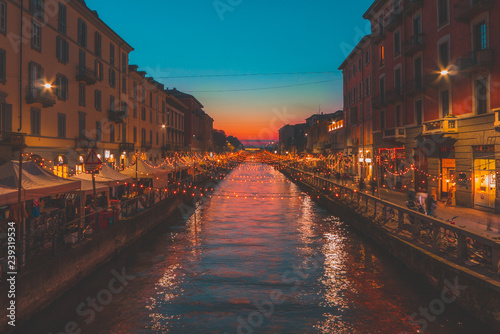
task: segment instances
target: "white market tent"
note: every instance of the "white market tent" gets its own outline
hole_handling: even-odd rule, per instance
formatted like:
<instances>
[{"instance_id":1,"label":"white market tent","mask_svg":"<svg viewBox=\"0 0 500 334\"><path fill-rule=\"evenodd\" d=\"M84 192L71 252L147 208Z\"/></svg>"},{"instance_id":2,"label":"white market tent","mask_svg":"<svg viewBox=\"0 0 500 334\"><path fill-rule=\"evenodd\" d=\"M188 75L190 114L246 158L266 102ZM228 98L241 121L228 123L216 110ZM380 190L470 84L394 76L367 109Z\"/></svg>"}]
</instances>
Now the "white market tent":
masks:
<instances>
[{"instance_id":1,"label":"white market tent","mask_svg":"<svg viewBox=\"0 0 500 334\"><path fill-rule=\"evenodd\" d=\"M162 188L168 186L168 171L162 168L155 168L150 166L143 161L139 160L138 163L130 166L120 173L124 175L134 178L136 178L136 174L138 179L153 179L153 188Z\"/></svg>"},{"instance_id":2,"label":"white market tent","mask_svg":"<svg viewBox=\"0 0 500 334\"><path fill-rule=\"evenodd\" d=\"M81 181L69 181L58 177L45 171L32 161L23 162L22 171L22 181L21 200L25 201L53 195L77 191L81 186ZM18 202L19 165L17 161L9 161L0 167L0 205L6 205Z\"/></svg>"},{"instance_id":3,"label":"white market tent","mask_svg":"<svg viewBox=\"0 0 500 334\"><path fill-rule=\"evenodd\" d=\"M102 167L99 172L100 173L95 175L96 179L96 183L106 184L107 186L112 187L129 183L133 181L132 177L126 176L106 165L102 165ZM78 174L72 178L80 180L88 181L92 182L92 175L84 173L85 174Z\"/></svg>"},{"instance_id":4,"label":"white market tent","mask_svg":"<svg viewBox=\"0 0 500 334\"><path fill-rule=\"evenodd\" d=\"M89 195L93 193L93 185L92 181L84 180L85 179L80 179L75 176L72 177L68 179L81 182L80 191L84 193L85 195ZM109 193L109 188L107 184L101 183L96 182L96 193L100 193L104 192ZM82 174L80 175L84 175L86 174Z\"/></svg>"}]
</instances>

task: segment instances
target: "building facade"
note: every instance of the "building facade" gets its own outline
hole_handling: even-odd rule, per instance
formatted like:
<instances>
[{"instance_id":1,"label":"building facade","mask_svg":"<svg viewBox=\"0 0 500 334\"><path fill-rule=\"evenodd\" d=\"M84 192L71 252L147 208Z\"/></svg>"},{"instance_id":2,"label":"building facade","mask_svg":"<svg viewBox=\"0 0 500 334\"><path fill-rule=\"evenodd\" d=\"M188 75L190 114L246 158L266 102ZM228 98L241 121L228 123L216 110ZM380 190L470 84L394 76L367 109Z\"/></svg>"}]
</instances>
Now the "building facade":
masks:
<instances>
[{"instance_id":1,"label":"building facade","mask_svg":"<svg viewBox=\"0 0 500 334\"><path fill-rule=\"evenodd\" d=\"M372 105L375 117L378 121L374 123L374 147L377 153L380 179L386 186L401 190L410 187L418 191L430 193L438 198L451 198L455 205L500 211L500 195L496 182L500 166L496 159L500 156L499 136L495 124L499 126L500 96L497 92L500 72L497 60L500 56L499 24L494 18L500 16L500 4L493 1L448 0L426 1L417 0L399 1L386 1L380 0L373 3L364 16L372 24L373 70L373 92Z\"/></svg>"},{"instance_id":2,"label":"building facade","mask_svg":"<svg viewBox=\"0 0 500 334\"><path fill-rule=\"evenodd\" d=\"M373 73L372 72L372 51L371 36L369 35L362 38L360 42L339 67L343 74L344 108L344 118L346 133L345 157L348 161L348 165L349 173L357 177L366 178L371 178L373 171L373 159L372 110L371 106Z\"/></svg>"}]
</instances>

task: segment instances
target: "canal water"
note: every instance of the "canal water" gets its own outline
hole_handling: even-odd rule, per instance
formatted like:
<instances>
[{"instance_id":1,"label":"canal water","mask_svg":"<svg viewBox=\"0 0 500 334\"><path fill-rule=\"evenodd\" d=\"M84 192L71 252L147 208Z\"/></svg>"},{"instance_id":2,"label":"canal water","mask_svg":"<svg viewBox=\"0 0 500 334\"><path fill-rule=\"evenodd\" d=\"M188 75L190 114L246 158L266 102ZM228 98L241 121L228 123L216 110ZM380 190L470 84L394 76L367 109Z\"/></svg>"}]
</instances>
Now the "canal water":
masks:
<instances>
[{"instance_id":1,"label":"canal water","mask_svg":"<svg viewBox=\"0 0 500 334\"><path fill-rule=\"evenodd\" d=\"M329 212L320 208L281 174L270 166L251 161L241 165L216 186L212 196L206 196L194 215L185 220L180 214L156 230L66 294L20 329L19 333L282 333L418 333L488 333L453 304L445 304L444 310L435 309L441 294L422 282L402 265ZM426 311L431 305L438 315Z\"/></svg>"}]
</instances>

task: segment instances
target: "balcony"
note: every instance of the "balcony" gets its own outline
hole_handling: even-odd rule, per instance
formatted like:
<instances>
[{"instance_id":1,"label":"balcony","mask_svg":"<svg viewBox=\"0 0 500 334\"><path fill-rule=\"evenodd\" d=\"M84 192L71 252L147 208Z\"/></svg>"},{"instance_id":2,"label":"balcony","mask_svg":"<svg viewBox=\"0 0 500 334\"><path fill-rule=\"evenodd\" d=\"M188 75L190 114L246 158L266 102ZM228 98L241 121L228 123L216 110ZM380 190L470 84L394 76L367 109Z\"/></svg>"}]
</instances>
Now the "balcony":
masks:
<instances>
[{"instance_id":1,"label":"balcony","mask_svg":"<svg viewBox=\"0 0 500 334\"><path fill-rule=\"evenodd\" d=\"M499 132L500 132L500 109L496 109L498 110L495 110L495 119L494 126L496 131Z\"/></svg>"},{"instance_id":2,"label":"balcony","mask_svg":"<svg viewBox=\"0 0 500 334\"><path fill-rule=\"evenodd\" d=\"M143 141L141 144L141 149L148 151L152 148L152 142L148 141Z\"/></svg>"},{"instance_id":3,"label":"balcony","mask_svg":"<svg viewBox=\"0 0 500 334\"><path fill-rule=\"evenodd\" d=\"M383 139L386 140L391 140L399 142L405 142L406 138L406 128L402 127L396 127L398 128L394 128L383 130Z\"/></svg>"},{"instance_id":4,"label":"balcony","mask_svg":"<svg viewBox=\"0 0 500 334\"><path fill-rule=\"evenodd\" d=\"M14 149L19 149L24 146L25 142L24 138L25 134L5 131L0 131L0 146L8 146L13 148Z\"/></svg>"},{"instance_id":5,"label":"balcony","mask_svg":"<svg viewBox=\"0 0 500 334\"><path fill-rule=\"evenodd\" d=\"M400 88L395 88L387 91L386 96L387 103L392 103L399 102L403 100L403 94L401 86Z\"/></svg>"},{"instance_id":6,"label":"balcony","mask_svg":"<svg viewBox=\"0 0 500 334\"><path fill-rule=\"evenodd\" d=\"M27 104L39 103L45 108L54 106L56 102L56 96L52 93L51 89L49 89L42 87L38 87L28 86L26 90L26 100Z\"/></svg>"},{"instance_id":7,"label":"balcony","mask_svg":"<svg viewBox=\"0 0 500 334\"><path fill-rule=\"evenodd\" d=\"M404 5L405 11L405 15L407 16L411 16L419 9L423 7L423 0L405 0Z\"/></svg>"},{"instance_id":8,"label":"balcony","mask_svg":"<svg viewBox=\"0 0 500 334\"><path fill-rule=\"evenodd\" d=\"M474 72L484 70L490 71L493 69L494 61L494 50L490 49L482 49L484 50L473 51L469 56L463 57L457 60L457 64L461 74L471 76Z\"/></svg>"},{"instance_id":9,"label":"balcony","mask_svg":"<svg viewBox=\"0 0 500 334\"><path fill-rule=\"evenodd\" d=\"M390 17L388 22L387 29L389 32L393 32L395 31L397 27L401 25L403 20L402 18L402 14L400 13L392 13Z\"/></svg>"},{"instance_id":10,"label":"balcony","mask_svg":"<svg viewBox=\"0 0 500 334\"><path fill-rule=\"evenodd\" d=\"M486 11L491 10L494 6L494 0L460 0L455 6L455 19L459 21L464 23L468 23L476 16Z\"/></svg>"},{"instance_id":11,"label":"balcony","mask_svg":"<svg viewBox=\"0 0 500 334\"><path fill-rule=\"evenodd\" d=\"M121 142L123 143L119 143L119 151L122 152L128 153L133 152L135 152L135 147L134 143L125 143Z\"/></svg>"},{"instance_id":12,"label":"balcony","mask_svg":"<svg viewBox=\"0 0 500 334\"><path fill-rule=\"evenodd\" d=\"M417 52L422 51L425 47L424 38L424 34L420 33L411 37L403 42L403 46L404 50L403 52L405 56L412 56Z\"/></svg>"},{"instance_id":13,"label":"balcony","mask_svg":"<svg viewBox=\"0 0 500 334\"><path fill-rule=\"evenodd\" d=\"M372 40L374 44L378 44L385 40L386 35L384 29L379 27L379 28L374 31L372 36Z\"/></svg>"},{"instance_id":14,"label":"balcony","mask_svg":"<svg viewBox=\"0 0 500 334\"><path fill-rule=\"evenodd\" d=\"M357 147L359 144L359 138L347 138L347 147Z\"/></svg>"},{"instance_id":15,"label":"balcony","mask_svg":"<svg viewBox=\"0 0 500 334\"><path fill-rule=\"evenodd\" d=\"M383 107L387 104L385 95L376 95L371 99L372 107L373 109L377 109Z\"/></svg>"},{"instance_id":16,"label":"balcony","mask_svg":"<svg viewBox=\"0 0 500 334\"><path fill-rule=\"evenodd\" d=\"M423 123L423 130L422 135L434 135L438 134L449 135L454 135L458 134L458 121L455 115L449 115L444 118L439 120L432 121Z\"/></svg>"},{"instance_id":17,"label":"balcony","mask_svg":"<svg viewBox=\"0 0 500 334\"><path fill-rule=\"evenodd\" d=\"M92 85L96 83L97 81L96 75L94 70L86 67L87 66L77 66L77 70L76 79L77 81L84 82L88 85Z\"/></svg>"},{"instance_id":18,"label":"balcony","mask_svg":"<svg viewBox=\"0 0 500 334\"><path fill-rule=\"evenodd\" d=\"M426 90L424 83L423 78L418 79L420 80L412 79L406 82L406 94L411 97L424 94Z\"/></svg>"},{"instance_id":19,"label":"balcony","mask_svg":"<svg viewBox=\"0 0 500 334\"><path fill-rule=\"evenodd\" d=\"M126 111L124 110L115 110L112 109L108 110L108 119L110 122L119 123L123 123L124 119L125 117L126 119Z\"/></svg>"},{"instance_id":20,"label":"balcony","mask_svg":"<svg viewBox=\"0 0 500 334\"><path fill-rule=\"evenodd\" d=\"M80 137L75 138L75 145L76 149L96 149L97 147L97 141L92 139L82 136Z\"/></svg>"}]
</instances>

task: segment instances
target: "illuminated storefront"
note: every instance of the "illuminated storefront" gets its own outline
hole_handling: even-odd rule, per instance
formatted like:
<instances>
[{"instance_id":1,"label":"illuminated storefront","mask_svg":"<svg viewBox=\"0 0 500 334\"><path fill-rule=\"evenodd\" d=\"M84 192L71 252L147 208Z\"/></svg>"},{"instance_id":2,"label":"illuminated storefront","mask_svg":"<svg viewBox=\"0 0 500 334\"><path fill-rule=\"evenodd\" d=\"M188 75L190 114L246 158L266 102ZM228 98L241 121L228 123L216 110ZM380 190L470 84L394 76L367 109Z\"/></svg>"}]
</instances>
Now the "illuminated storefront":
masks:
<instances>
[{"instance_id":1,"label":"illuminated storefront","mask_svg":"<svg viewBox=\"0 0 500 334\"><path fill-rule=\"evenodd\" d=\"M403 190L402 178L409 170L405 160L405 148L383 148L379 150L379 156L380 178L380 184L398 190Z\"/></svg>"},{"instance_id":2,"label":"illuminated storefront","mask_svg":"<svg viewBox=\"0 0 500 334\"><path fill-rule=\"evenodd\" d=\"M56 160L54 166L54 174L60 177L64 178L68 178L68 166L66 157L63 155L59 155Z\"/></svg>"},{"instance_id":3,"label":"illuminated storefront","mask_svg":"<svg viewBox=\"0 0 500 334\"><path fill-rule=\"evenodd\" d=\"M496 184L496 164L494 159L474 159L474 204L479 206L491 208L495 208Z\"/></svg>"},{"instance_id":4,"label":"illuminated storefront","mask_svg":"<svg viewBox=\"0 0 500 334\"><path fill-rule=\"evenodd\" d=\"M76 164L75 169L76 174L80 174L85 173L85 169L84 165L85 157L84 155L80 155L78 159L78 164Z\"/></svg>"}]
</instances>

